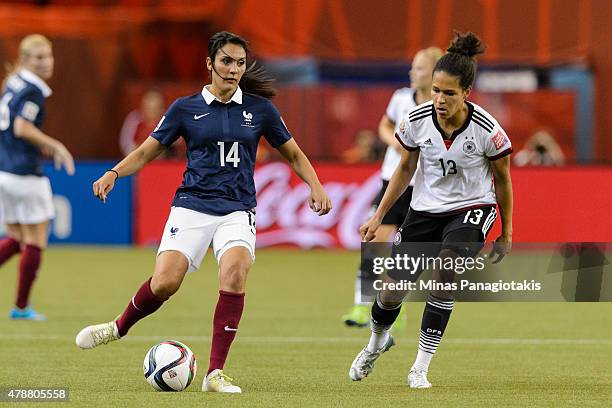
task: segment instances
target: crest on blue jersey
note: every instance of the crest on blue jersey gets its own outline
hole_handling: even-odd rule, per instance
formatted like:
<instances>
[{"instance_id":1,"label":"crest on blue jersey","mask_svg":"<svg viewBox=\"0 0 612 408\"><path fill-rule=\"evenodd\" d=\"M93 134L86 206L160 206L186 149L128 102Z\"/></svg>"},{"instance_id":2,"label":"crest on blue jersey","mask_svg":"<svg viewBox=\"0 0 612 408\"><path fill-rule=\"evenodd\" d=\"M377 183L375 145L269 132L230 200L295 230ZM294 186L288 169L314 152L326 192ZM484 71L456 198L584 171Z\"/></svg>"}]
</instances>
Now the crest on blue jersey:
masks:
<instances>
[{"instance_id":1,"label":"crest on blue jersey","mask_svg":"<svg viewBox=\"0 0 612 408\"><path fill-rule=\"evenodd\" d=\"M243 109L243 113L244 123L240 126L249 127L255 127L252 125L253 115L253 114L244 110Z\"/></svg>"}]
</instances>

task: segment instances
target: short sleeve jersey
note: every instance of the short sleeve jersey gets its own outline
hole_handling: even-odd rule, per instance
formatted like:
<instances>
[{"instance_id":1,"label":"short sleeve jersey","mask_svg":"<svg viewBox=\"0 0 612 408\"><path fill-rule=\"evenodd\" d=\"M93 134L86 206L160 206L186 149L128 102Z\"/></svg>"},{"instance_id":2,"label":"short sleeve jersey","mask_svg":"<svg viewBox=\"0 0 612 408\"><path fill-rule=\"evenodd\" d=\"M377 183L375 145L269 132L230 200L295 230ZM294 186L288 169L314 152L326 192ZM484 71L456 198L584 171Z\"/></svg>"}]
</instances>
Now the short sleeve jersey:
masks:
<instances>
[{"instance_id":1,"label":"short sleeve jersey","mask_svg":"<svg viewBox=\"0 0 612 408\"><path fill-rule=\"evenodd\" d=\"M407 150L420 150L419 164L420 170L416 177L411 208L416 211L437 214L457 212L466 209L486 205L495 205L496 199L490 162L504 157L512 152L511 142L497 121L481 107L471 102L466 102L468 107L468 116L463 126L455 131L449 140L443 138L444 133L438 123L432 101L413 108L402 120L396 137Z\"/></svg>"},{"instance_id":2,"label":"short sleeve jersey","mask_svg":"<svg viewBox=\"0 0 612 408\"><path fill-rule=\"evenodd\" d=\"M21 175L42 175L41 153L39 148L14 134L14 123L16 118L20 117L32 123L37 127L41 127L45 117L45 98L51 95L51 90L43 80L28 70L22 70L10 76L0 98L0 171Z\"/></svg>"},{"instance_id":3,"label":"short sleeve jersey","mask_svg":"<svg viewBox=\"0 0 612 408\"><path fill-rule=\"evenodd\" d=\"M184 138L187 149L187 165L181 186L177 189L172 205L186 208L212 215L225 215L235 211L254 209L256 205L256 194L254 182L254 171L256 151L261 135L276 149L292 138L277 109L268 99L242 92L239 87L228 103L219 102L205 87L200 93L177 99L169 108L151 135L167 148L180 137Z\"/></svg>"},{"instance_id":4,"label":"short sleeve jersey","mask_svg":"<svg viewBox=\"0 0 612 408\"><path fill-rule=\"evenodd\" d=\"M416 100L416 93L414 89L410 88L400 88L393 93L386 110L386 115L395 125L396 134L401 120L405 114L417 105ZM381 176L383 180L390 180L390 179L399 163L402 155L393 146L388 146L386 150L381 170Z\"/></svg>"}]
</instances>

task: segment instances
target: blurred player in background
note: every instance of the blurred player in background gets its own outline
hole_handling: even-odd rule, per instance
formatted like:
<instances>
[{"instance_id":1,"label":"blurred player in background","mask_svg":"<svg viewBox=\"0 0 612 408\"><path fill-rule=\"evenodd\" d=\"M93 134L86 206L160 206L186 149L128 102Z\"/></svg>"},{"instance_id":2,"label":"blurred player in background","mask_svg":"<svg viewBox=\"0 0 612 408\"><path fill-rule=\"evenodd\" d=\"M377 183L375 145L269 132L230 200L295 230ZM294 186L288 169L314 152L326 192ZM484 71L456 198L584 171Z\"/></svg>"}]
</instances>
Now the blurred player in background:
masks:
<instances>
[{"instance_id":1,"label":"blurred player in background","mask_svg":"<svg viewBox=\"0 0 612 408\"><path fill-rule=\"evenodd\" d=\"M359 229L365 242L371 241L379 231L382 220L407 187L419 164L414 186L414 197L406 219L397 233L395 242L440 242L438 256L442 258L472 257L479 252L496 218L496 202L499 206L502 222L502 232L494 244L494 250L498 255L496 263L510 250L512 239L512 218L513 198L509 167L512 148L511 143L496 120L481 107L466 100L470 93L476 72L476 63L474 56L483 52L485 48L473 33L457 33L447 52L435 65L432 86L432 101L414 108L401 120L397 137L405 149L376 213ZM438 290L429 293L422 319L417 356L407 378L410 388L428 388L432 385L427 378L429 364L441 340L451 314L454 302L452 291ZM406 292L380 290L371 310L371 339L354 360L349 371L350 378L355 381L361 380L370 373L376 360L395 343L389 329L398 315ZM431 278L438 282L453 282L455 270L435 270ZM397 282L403 277L392 269L385 278L387 282Z\"/></svg>"},{"instance_id":2,"label":"blurred player in background","mask_svg":"<svg viewBox=\"0 0 612 408\"><path fill-rule=\"evenodd\" d=\"M41 34L31 34L22 39L19 46L19 59L4 81L0 103L0 223L6 224L7 236L0 241L0 266L20 251L19 275L15 307L10 313L10 319L45 320L44 316L36 312L29 304L30 293L40 265L43 251L47 245L49 222L55 215L49 179L43 175L41 162L43 153L52 156L57 167L63 166L71 176L74 172L74 162L72 156L63 144L40 130L46 114L44 101L52 92L46 81L53 75L54 61L51 42Z\"/></svg>"},{"instance_id":3,"label":"blurred player in background","mask_svg":"<svg viewBox=\"0 0 612 408\"><path fill-rule=\"evenodd\" d=\"M410 80L411 88L405 87L395 91L379 124L378 131L380 137L387 146L381 170L382 186L372 205L372 214L376 211L388 186L389 181L400 161L402 147L395 137L400 120L408 111L416 106L431 100L431 88L433 68L444 52L438 47L429 47L418 52L413 59L410 72ZM370 307L376 293L368 294L368 288L372 288L372 283L376 278L372 271L372 259L363 259L355 281L354 298L354 305L349 312L342 317L343 322L348 326L366 327L370 319ZM413 190L413 180L407 189L384 217L376 235L375 242L385 242L389 241L404 221L409 208ZM395 328L399 328L406 320L401 318L396 323Z\"/></svg>"},{"instance_id":4,"label":"blurred player in background","mask_svg":"<svg viewBox=\"0 0 612 408\"><path fill-rule=\"evenodd\" d=\"M153 89L148 89L142 96L139 108L130 111L124 120L120 133L119 143L122 154L126 156L133 151L145 141L159 121L165 109L165 105L163 95L159 90Z\"/></svg>"},{"instance_id":5,"label":"blurred player in background","mask_svg":"<svg viewBox=\"0 0 612 408\"><path fill-rule=\"evenodd\" d=\"M165 109L165 106L163 94L157 89L149 89L142 95L139 108L132 110L125 118L120 132L119 141L119 145L122 153L126 156L133 151L147 139L159 121ZM159 158L178 158L183 159L185 156L185 147L181 138L161 154Z\"/></svg>"},{"instance_id":6,"label":"blurred player in background","mask_svg":"<svg viewBox=\"0 0 612 408\"><path fill-rule=\"evenodd\" d=\"M240 389L222 371L243 311L246 279L255 256L255 189L253 177L257 145L262 134L272 146L280 152L296 172L310 187L310 208L321 216L331 211L331 203L309 161L291 136L276 108L269 100L274 94L271 82L263 70L252 65L247 70L248 44L243 38L227 32L220 32L210 37L206 64L212 82L196 94L178 99L172 104L150 136L133 152L93 184L94 194L105 201L117 178L133 174L161 153L182 135L186 143L188 161L182 185L177 190L159 248L154 273L140 288L117 320L84 328L76 337L78 347L88 349L122 338L136 322L158 310L165 301L178 290L186 273L198 269L211 243L219 266L219 296L213 320L213 333L209 368L203 384L203 391L239 393Z\"/></svg>"}]
</instances>

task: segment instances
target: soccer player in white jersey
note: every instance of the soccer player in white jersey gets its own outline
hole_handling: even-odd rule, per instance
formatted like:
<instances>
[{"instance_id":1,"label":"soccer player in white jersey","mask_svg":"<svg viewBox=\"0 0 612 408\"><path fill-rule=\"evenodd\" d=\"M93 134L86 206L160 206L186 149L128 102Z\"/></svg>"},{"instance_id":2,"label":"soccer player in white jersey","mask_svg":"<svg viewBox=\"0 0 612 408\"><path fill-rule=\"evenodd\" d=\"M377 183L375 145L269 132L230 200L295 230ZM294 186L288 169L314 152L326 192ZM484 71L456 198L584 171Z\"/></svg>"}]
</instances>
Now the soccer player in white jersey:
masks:
<instances>
[{"instance_id":1,"label":"soccer player in white jersey","mask_svg":"<svg viewBox=\"0 0 612 408\"><path fill-rule=\"evenodd\" d=\"M434 66L443 53L442 49L435 47L428 47L417 52L412 62L410 72L410 80L411 88L404 87L395 91L379 124L378 131L381 140L388 145L381 169L382 187L372 204L372 214L375 212L383 197L391 177L400 160L403 148L395 136L401 118L411 109L418 105L431 100L431 89L432 73ZM369 313L370 307L375 295L368 293L376 276L372 272L372 260L363 258L355 280L354 299L354 306L341 319L347 326L364 327L368 325L370 317ZM394 235L396 231L403 223L412 197L412 180L410 185L384 217L374 240L384 242ZM395 322L397 329L399 321Z\"/></svg>"},{"instance_id":2,"label":"soccer player in white jersey","mask_svg":"<svg viewBox=\"0 0 612 408\"><path fill-rule=\"evenodd\" d=\"M512 149L510 141L497 121L481 107L466 100L471 90L476 70L475 55L482 53L485 48L474 33L457 33L446 53L435 65L432 86L432 101L414 108L400 122L397 137L405 148L399 165L375 214L360 229L364 241L371 241L375 236L384 216L407 187L419 163L420 168L416 176L411 207L404 223L396 235L396 242L439 242L439 258L473 256L480 250L496 218L496 203L501 214L502 230L494 245L497 263L510 251L512 239L512 187L509 169ZM429 364L440 342L452 311L454 300L451 291L432 291L428 297L422 319L417 356L408 376L408 383L411 388L428 388L432 385L427 378ZM370 373L376 360L395 343L389 332L398 314L405 292L381 290L378 294L371 311L371 340L354 360L349 371L350 378L355 381L361 380ZM451 283L455 274L453 270L433 270L433 280ZM399 277L390 272L385 279L389 282L397 281Z\"/></svg>"},{"instance_id":3,"label":"soccer player in white jersey","mask_svg":"<svg viewBox=\"0 0 612 408\"><path fill-rule=\"evenodd\" d=\"M64 166L68 174L74 174L74 162L72 156L62 143L40 131L46 116L45 101L52 92L46 81L53 75L54 61L51 42L41 34L32 34L23 38L19 46L19 60L4 82L0 102L0 222L6 225L6 237L0 239L0 266L17 253L21 253L16 301L9 317L16 320L45 320L45 316L33 310L29 301L31 290L40 266L43 252L47 245L49 221L54 217L51 186L48 178L42 174L42 154L52 155L57 165Z\"/></svg>"}]
</instances>

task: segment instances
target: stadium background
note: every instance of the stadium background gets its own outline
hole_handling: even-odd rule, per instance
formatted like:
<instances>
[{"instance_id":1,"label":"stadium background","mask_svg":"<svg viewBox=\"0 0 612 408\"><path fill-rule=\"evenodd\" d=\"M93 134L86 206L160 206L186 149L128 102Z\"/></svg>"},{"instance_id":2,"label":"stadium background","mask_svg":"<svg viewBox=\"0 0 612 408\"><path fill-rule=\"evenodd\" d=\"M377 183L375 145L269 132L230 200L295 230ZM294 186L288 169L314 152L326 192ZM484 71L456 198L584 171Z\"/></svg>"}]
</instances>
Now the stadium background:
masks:
<instances>
[{"instance_id":1,"label":"stadium background","mask_svg":"<svg viewBox=\"0 0 612 408\"><path fill-rule=\"evenodd\" d=\"M92 181L119 159L119 130L127 113L138 106L142 92L153 87L163 91L167 106L176 96L198 92L207 77L203 67L208 36L224 28L248 37L258 59L277 77L279 94L275 101L294 136L312 160L335 205L333 214L315 218L303 204L306 191L284 163L274 160L258 165L258 245L282 247L259 251L250 288L249 309L231 361L247 362L236 372L247 390L252 389L263 407L307 396L312 381L326 384L314 401L322 407L338 395L350 395L344 376L335 382L328 380L341 367L341 376L365 336L341 331L340 316L352 298L352 280L358 259L357 230L379 185L379 162L343 163L343 153L354 146L358 130L375 130L393 90L408 83L409 61L418 49L432 45L446 48L454 29L475 31L489 47L481 59L474 99L497 117L519 150L534 131L545 128L555 136L568 160L564 167L512 167L515 196L515 241L612 241L612 142L608 131L612 126L607 95L612 94L612 2L601 0L382 0L310 0L306 1L206 0L25 0L0 3L0 61L13 62L20 38L31 32L41 32L53 40L56 63L45 131L64 142L77 158L77 174L72 178L47 166L58 214L51 231L51 243L34 295L38 306L52 318L46 327L0 325L0 346L7 365L27 368L0 376L1 384L70 385L82 406L108 402L111 406L146 401L148 388L138 373L141 356L157 337L182 335L198 355L207 353L210 320L201 311L211 309L216 287L214 273L197 274L158 318L147 319L121 347L115 347L112 364L101 352L88 358L75 352L72 338L80 326L120 310L136 284L149 275L154 257L151 248L159 238L173 192L182 175L181 160L157 160L135 176L120 180L106 206L95 200L90 192ZM413 398L415 402L449 402L463 393L455 406L471 406L478 399L535 406L559 399L554 405L599 401L602 405L612 397L597 381L611 381L604 355L609 352L612 325L600 305L491 305L485 310L468 303L451 325L447 355L440 360L448 387L431 397ZM404 389L390 389L382 376L371 379L365 404L374 404L383 393L389 402L407 402ZM12 294L14 261L2 269L0 293L8 309ZM269 378L268 367L283 371L289 366L298 371L269 389L257 381ZM403 356L412 353L420 305L411 318ZM478 353L485 362L472 378L460 369ZM320 291L295 298L285 284L291 287L318 287ZM398 359L379 369L390 375L405 369ZM295 251L286 247L323 247L327 250ZM202 269L215 270L214 261L209 256ZM284 351L273 356L266 343ZM293 275L286 273L285 265L292 265ZM490 316L503 317L503 325ZM273 304L284 305L281 314ZM579 389L562 388L575 383Z\"/></svg>"},{"instance_id":2,"label":"stadium background","mask_svg":"<svg viewBox=\"0 0 612 408\"><path fill-rule=\"evenodd\" d=\"M354 183L362 183L377 171L377 164L356 166L353 177L347 173L342 180L336 179L343 152L351 148L359 130L375 130L393 89L406 85L410 59L418 49L431 45L445 47L452 35L452 29L472 30L481 35L489 48L480 61L480 74L472 100L483 105L500 120L518 150L535 130L546 129L554 136L568 159L568 166L554 171L536 170L540 188L533 185L534 169L514 169L517 198L517 241L609 240L612 209L606 166L612 156L612 143L605 130L612 127L612 115L607 114L606 95L612 93L612 43L605 25L612 12L611 2L591 0L483 1L386 1L384 7L367 0L343 1L230 1L61 0L55 1L25 1L0 5L0 60L13 61L19 39L28 32L41 32L53 39L57 70L51 84L55 92L48 105L47 133L60 138L82 163L101 162L99 171L120 157L118 136L124 116L138 105L142 92L155 86L164 93L166 106L177 96L196 92L207 77L202 68L208 35L226 28L249 38L257 57L278 79L279 96L275 99L292 133L310 158L321 165L324 182L343 184L336 201L340 208L361 194L366 202L376 188L356 189ZM180 166L160 174L156 163L129 183L125 196L114 196L113 212L98 205L77 186L90 184L97 172L80 171L71 180L51 171L59 214L52 238L54 242L80 243L151 244L159 234ZM310 225L305 215L270 223L260 221L260 243L355 248L355 236L343 240L330 222ZM296 228L307 237L283 239L279 232L269 241L261 233ZM163 193L138 186L152 174L166 187ZM104 214L106 231L92 231L83 221ZM335 216L356 218L350 226L359 225L366 213L362 204L361 211ZM273 219L278 207L259 208L259 219ZM555 228L539 229L544 213ZM568 217L572 218L571 228L564 220ZM522 196L532 197L527 205Z\"/></svg>"}]
</instances>

